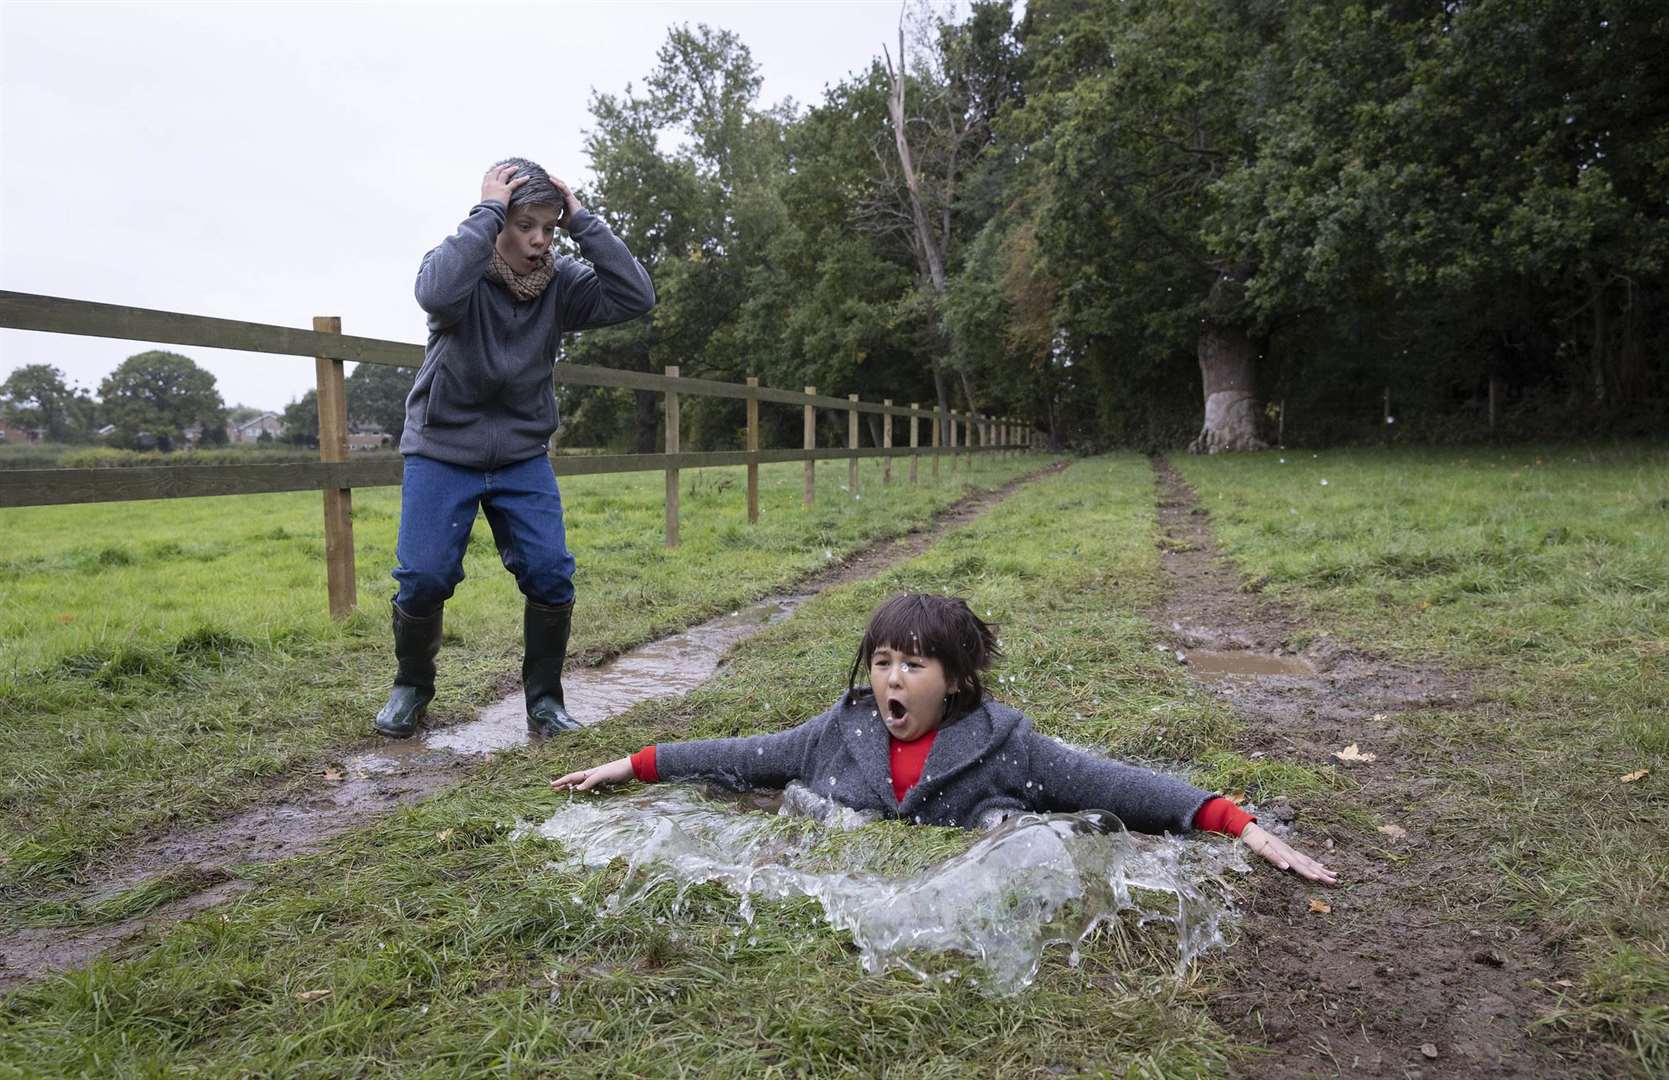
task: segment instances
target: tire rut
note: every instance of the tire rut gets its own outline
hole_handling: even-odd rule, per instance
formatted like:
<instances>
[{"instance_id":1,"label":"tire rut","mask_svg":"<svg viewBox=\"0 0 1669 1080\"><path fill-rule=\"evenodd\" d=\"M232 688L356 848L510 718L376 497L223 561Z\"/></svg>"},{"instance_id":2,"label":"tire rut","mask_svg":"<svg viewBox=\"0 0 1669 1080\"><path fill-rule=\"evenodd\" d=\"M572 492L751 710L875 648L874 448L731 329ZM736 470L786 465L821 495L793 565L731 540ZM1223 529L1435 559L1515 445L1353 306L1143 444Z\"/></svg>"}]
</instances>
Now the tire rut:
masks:
<instances>
[{"instance_id":1,"label":"tire rut","mask_svg":"<svg viewBox=\"0 0 1669 1080\"><path fill-rule=\"evenodd\" d=\"M1207 649L1215 667L1241 656L1283 673L1214 677L1193 666L1190 675L1229 703L1241 725L1236 748L1251 757L1342 767L1378 833L1325 836L1301 829L1296 840L1339 873L1341 885L1332 889L1287 876L1259 875L1223 985L1209 1001L1215 1019L1253 1048L1238 1073L1259 1079L1351 1075L1413 1078L1578 1075L1585 1070L1527 1033L1549 1002L1539 980L1551 980L1539 941L1522 926L1491 917L1497 888L1484 853L1464 848L1464 838L1434 835L1432 824L1459 803L1433 776L1434 753L1398 717L1405 711L1459 707L1472 699L1469 677L1438 668L1394 662L1325 637L1292 647L1304 625L1295 614L1256 594L1263 582L1247 582L1218 554L1197 496L1164 459L1154 457L1163 568L1170 582L1166 601L1151 616L1181 657ZM1260 822L1280 832L1302 815L1283 799L1258 807ZM1333 756L1353 743L1374 760L1343 763ZM1328 913L1312 909L1312 899L1330 906Z\"/></svg>"}]
</instances>

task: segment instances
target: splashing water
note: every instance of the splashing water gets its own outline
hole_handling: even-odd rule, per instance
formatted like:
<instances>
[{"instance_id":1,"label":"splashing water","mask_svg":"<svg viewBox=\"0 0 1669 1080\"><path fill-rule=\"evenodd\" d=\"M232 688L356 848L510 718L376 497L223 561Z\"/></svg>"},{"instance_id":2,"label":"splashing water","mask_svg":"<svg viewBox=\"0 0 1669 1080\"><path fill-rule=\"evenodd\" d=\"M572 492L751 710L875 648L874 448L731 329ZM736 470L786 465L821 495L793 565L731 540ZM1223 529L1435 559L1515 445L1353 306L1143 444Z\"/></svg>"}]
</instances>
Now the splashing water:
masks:
<instances>
[{"instance_id":1,"label":"splashing water","mask_svg":"<svg viewBox=\"0 0 1669 1080\"><path fill-rule=\"evenodd\" d=\"M993 993L1015 993L1033 982L1047 946L1066 945L1076 966L1079 945L1099 927L1129 913L1138 926L1161 922L1175 928L1178 976L1204 950L1223 943L1223 930L1233 914L1225 872L1250 870L1234 845L1128 834L1114 816L1098 812L1014 816L975 841L966 851L912 875L888 874L857 843L828 843L874 820L799 787L790 784L778 815L747 813L676 787L600 801L575 798L531 831L565 845L573 865L599 869L619 857L628 861L627 878L598 914L619 915L664 883L677 886L676 909L692 885L720 882L740 895L739 915L751 924L754 899L775 900L803 895L818 900L831 927L851 935L866 972L903 968L925 980L963 976L957 970L935 976L924 967L925 956L959 953L976 961L970 979Z\"/></svg>"}]
</instances>

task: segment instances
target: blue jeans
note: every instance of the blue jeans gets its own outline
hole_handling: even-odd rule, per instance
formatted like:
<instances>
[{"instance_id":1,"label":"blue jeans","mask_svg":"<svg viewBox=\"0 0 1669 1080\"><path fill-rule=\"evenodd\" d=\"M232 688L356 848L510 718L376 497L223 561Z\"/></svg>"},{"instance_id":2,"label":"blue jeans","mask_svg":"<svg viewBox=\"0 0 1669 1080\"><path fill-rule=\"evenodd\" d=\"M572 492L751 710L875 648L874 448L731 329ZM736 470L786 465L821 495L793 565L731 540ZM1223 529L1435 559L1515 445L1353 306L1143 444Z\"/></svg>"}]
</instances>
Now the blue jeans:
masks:
<instances>
[{"instance_id":1,"label":"blue jeans","mask_svg":"<svg viewBox=\"0 0 1669 1080\"><path fill-rule=\"evenodd\" d=\"M567 547L562 501L550 462L542 455L489 471L451 464L414 454L405 457L394 579L399 583L395 601L406 613L423 618L440 608L464 577L463 562L478 506L484 510L503 564L515 576L522 592L531 600L550 607L566 604L574 598L572 579L575 562Z\"/></svg>"}]
</instances>

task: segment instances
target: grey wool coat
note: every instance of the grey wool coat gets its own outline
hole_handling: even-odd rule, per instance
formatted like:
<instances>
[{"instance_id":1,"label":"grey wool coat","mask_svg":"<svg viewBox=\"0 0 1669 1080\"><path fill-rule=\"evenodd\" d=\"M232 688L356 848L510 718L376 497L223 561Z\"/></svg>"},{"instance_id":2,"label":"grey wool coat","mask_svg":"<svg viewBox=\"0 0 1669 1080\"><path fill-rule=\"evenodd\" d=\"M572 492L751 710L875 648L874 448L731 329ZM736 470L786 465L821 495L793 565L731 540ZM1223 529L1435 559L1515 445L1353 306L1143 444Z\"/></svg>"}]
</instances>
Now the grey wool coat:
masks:
<instances>
[{"instance_id":1,"label":"grey wool coat","mask_svg":"<svg viewBox=\"0 0 1669 1080\"><path fill-rule=\"evenodd\" d=\"M662 781L703 779L731 789L778 788L796 780L818 794L855 809L935 825L982 827L1019 812L1071 812L1094 809L1112 812L1133 832L1185 834L1210 794L1173 777L1079 751L1034 731L1027 716L988 697L977 708L939 728L917 784L898 803L891 782L890 735L876 708L872 692L865 688L847 692L830 710L788 731L739 738L662 743L655 747L656 770Z\"/></svg>"}]
</instances>

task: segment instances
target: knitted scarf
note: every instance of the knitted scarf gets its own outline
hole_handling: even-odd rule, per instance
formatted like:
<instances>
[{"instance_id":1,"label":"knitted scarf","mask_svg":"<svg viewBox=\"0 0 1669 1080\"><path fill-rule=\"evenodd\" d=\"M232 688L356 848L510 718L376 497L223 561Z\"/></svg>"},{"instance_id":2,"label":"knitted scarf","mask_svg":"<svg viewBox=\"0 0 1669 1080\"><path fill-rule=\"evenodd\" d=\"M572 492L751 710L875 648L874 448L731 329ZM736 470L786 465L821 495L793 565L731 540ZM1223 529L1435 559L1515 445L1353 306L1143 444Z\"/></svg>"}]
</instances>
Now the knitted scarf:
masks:
<instances>
[{"instance_id":1,"label":"knitted scarf","mask_svg":"<svg viewBox=\"0 0 1669 1080\"><path fill-rule=\"evenodd\" d=\"M525 275L516 274L495 248L486 274L487 278L507 288L518 301L528 301L539 297L554 278L554 258L551 252L547 251L541 264Z\"/></svg>"}]
</instances>

